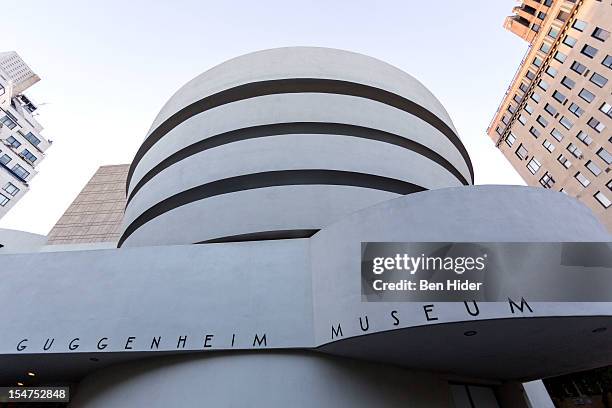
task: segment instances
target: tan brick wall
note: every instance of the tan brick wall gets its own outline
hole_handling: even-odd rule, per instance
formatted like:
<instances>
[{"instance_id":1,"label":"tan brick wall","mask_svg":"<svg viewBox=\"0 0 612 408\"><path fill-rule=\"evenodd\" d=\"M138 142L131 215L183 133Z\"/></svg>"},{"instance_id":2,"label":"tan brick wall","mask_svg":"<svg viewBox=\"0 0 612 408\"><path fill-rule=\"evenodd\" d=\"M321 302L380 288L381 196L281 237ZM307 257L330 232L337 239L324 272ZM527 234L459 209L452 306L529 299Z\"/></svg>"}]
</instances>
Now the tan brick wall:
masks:
<instances>
[{"instance_id":1,"label":"tan brick wall","mask_svg":"<svg viewBox=\"0 0 612 408\"><path fill-rule=\"evenodd\" d=\"M601 149L612 152L612 117L599 110L604 103L612 104L612 70L602 63L605 57L612 54L612 36L602 41L593 37L594 30L599 27L612 33L612 8L609 2L555 0L532 43L531 47L519 68L487 132L508 160L529 185L541 187L540 181L545 174L551 175L555 182L549 187L557 191L562 191L578 199L591 208L595 215L612 231L612 206L606 207L594 197L600 194L612 201L612 166L596 153ZM609 80L602 88L598 86L589 79L596 72ZM598 49L594 58L590 58L581 51L586 44ZM605 129L599 132L587 124L592 117L604 125ZM590 103L578 95L584 88L596 96ZM527 166L533 158L542 165L533 174ZM574 176L579 172L591 182L587 187L583 186ZM524 159L519 158L515 152L521 144L528 152ZM587 68L582 74L571 69L575 61ZM576 19L586 22L586 27L581 31L572 26ZM581 130L593 140L587 144L577 137ZM572 113L569 108L573 103L585 111L579 115ZM560 103L552 96L557 90L567 98ZM563 116L574 124L567 130L560 122ZM558 50L567 56L563 63L553 57ZM566 76L575 83L571 89L561 83ZM567 168L558 161L561 154L572 164ZM560 31L556 39L548 35L551 26ZM575 45L563 43L567 34L576 40ZM593 164L599 168L599 174L592 173L587 166ZM557 112L551 115L545 109L548 103ZM560 141L551 133L554 128L563 137ZM536 56L541 62L540 68L532 63ZM567 18L564 22L558 19L559 13L564 13ZM580 149L581 154L571 152L574 146ZM546 122L538 122L540 115ZM546 43L550 48L543 47Z\"/></svg>"},{"instance_id":2,"label":"tan brick wall","mask_svg":"<svg viewBox=\"0 0 612 408\"><path fill-rule=\"evenodd\" d=\"M122 219L126 202L125 187L129 164L123 165L113 165L100 167L52 229L48 235L48 245L106 242L113 242L119 240Z\"/></svg>"}]
</instances>

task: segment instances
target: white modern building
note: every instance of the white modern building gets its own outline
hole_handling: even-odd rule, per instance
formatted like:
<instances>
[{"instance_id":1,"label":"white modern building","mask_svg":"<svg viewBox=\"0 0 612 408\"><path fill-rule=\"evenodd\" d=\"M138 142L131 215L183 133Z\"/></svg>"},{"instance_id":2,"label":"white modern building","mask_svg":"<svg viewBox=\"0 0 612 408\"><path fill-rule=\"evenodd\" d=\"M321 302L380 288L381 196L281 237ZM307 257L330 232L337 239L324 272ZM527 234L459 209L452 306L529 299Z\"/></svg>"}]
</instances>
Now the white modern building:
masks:
<instances>
[{"instance_id":1,"label":"white modern building","mask_svg":"<svg viewBox=\"0 0 612 408\"><path fill-rule=\"evenodd\" d=\"M35 118L37 108L33 102L23 94L28 88L40 80L16 52L0 52L0 199L0 219L25 195L29 188L29 183L37 173L36 168L45 157L45 153L51 142L41 135L42 127Z\"/></svg>"},{"instance_id":2,"label":"white modern building","mask_svg":"<svg viewBox=\"0 0 612 408\"><path fill-rule=\"evenodd\" d=\"M80 237L115 234L110 221L88 218L92 231L77 228L80 214L90 218L95 199L104 203L104 212L114 211L100 188L85 189L101 198L82 197L55 235L63 245L50 245L44 237L0 230L3 283L0 287L0 309L4 313L0 334L0 385L71 385L73 407L193 406L306 407L540 408L552 406L539 379L612 364L612 302L600 301L612 292L612 278L604 267L582 276L545 274L529 268L489 269L501 283L519 288L518 297L509 300L502 286L493 288L495 300L483 302L365 302L361 293L361 242L609 242L612 237L586 206L562 193L520 186L474 186L471 160L444 106L420 83L405 72L371 57L334 49L297 47L266 50L238 57L206 71L183 86L162 108L129 168L125 185L127 202L117 241L71 243L66 231L73 227ZM114 165L93 177L113 191L122 169ZM576 288L590 290L599 302L577 301L571 297ZM556 295L555 301L543 301L542 293Z\"/></svg>"}]
</instances>

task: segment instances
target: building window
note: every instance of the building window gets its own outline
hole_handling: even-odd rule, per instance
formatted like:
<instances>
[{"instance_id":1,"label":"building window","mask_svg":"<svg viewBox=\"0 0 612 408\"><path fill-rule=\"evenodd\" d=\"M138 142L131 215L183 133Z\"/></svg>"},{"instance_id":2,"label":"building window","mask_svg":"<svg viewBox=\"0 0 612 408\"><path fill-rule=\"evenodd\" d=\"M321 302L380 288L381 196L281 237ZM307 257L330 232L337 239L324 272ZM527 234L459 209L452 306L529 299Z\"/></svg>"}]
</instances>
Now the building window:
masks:
<instances>
[{"instance_id":1,"label":"building window","mask_svg":"<svg viewBox=\"0 0 612 408\"><path fill-rule=\"evenodd\" d=\"M24 169L21 165L17 164L16 164L12 169L15 174L20 178L23 180L27 180L26 179L30 174L29 172Z\"/></svg>"},{"instance_id":2,"label":"building window","mask_svg":"<svg viewBox=\"0 0 612 408\"><path fill-rule=\"evenodd\" d=\"M585 111L581 108L575 103L571 103L568 109L571 112L578 117L580 117L584 112Z\"/></svg>"},{"instance_id":3,"label":"building window","mask_svg":"<svg viewBox=\"0 0 612 408\"><path fill-rule=\"evenodd\" d=\"M571 69L575 72L581 75L586 71L586 66L582 64L577 61L574 61L571 66Z\"/></svg>"},{"instance_id":4,"label":"building window","mask_svg":"<svg viewBox=\"0 0 612 408\"><path fill-rule=\"evenodd\" d=\"M603 76L595 72L591 77L590 80L593 83L602 88L604 87L608 80Z\"/></svg>"},{"instance_id":5,"label":"building window","mask_svg":"<svg viewBox=\"0 0 612 408\"><path fill-rule=\"evenodd\" d=\"M541 11L540 11L537 16L538 19L542 20L546 17L546 13L545 13Z\"/></svg>"},{"instance_id":6,"label":"building window","mask_svg":"<svg viewBox=\"0 0 612 408\"><path fill-rule=\"evenodd\" d=\"M5 116L0 119L0 124L1 124L9 128L10 129L14 129L17 125L9 116Z\"/></svg>"},{"instance_id":7,"label":"building window","mask_svg":"<svg viewBox=\"0 0 612 408\"><path fill-rule=\"evenodd\" d=\"M533 80L535 78L535 74L532 71L528 70L526 74L526 76L529 80Z\"/></svg>"},{"instance_id":8,"label":"building window","mask_svg":"<svg viewBox=\"0 0 612 408\"><path fill-rule=\"evenodd\" d=\"M524 144L520 144L515 153L521 160L523 160L527 158L528 153L527 149L522 145Z\"/></svg>"},{"instance_id":9,"label":"building window","mask_svg":"<svg viewBox=\"0 0 612 408\"><path fill-rule=\"evenodd\" d=\"M4 164L4 165L8 164L11 160L11 158L6 154L5 154L1 157L0 158L0 163Z\"/></svg>"},{"instance_id":10,"label":"building window","mask_svg":"<svg viewBox=\"0 0 612 408\"><path fill-rule=\"evenodd\" d=\"M525 125L527 121L525 117L523 115L519 115L518 120L522 125Z\"/></svg>"},{"instance_id":11,"label":"building window","mask_svg":"<svg viewBox=\"0 0 612 408\"><path fill-rule=\"evenodd\" d=\"M41 143L41 140L36 137L32 132L28 132L25 136L24 134L24 138L29 141L32 145L37 146Z\"/></svg>"},{"instance_id":12,"label":"building window","mask_svg":"<svg viewBox=\"0 0 612 408\"><path fill-rule=\"evenodd\" d=\"M516 110L515 106L511 105L508 105L508 106L507 110L511 113L513 114Z\"/></svg>"},{"instance_id":13,"label":"building window","mask_svg":"<svg viewBox=\"0 0 612 408\"><path fill-rule=\"evenodd\" d=\"M541 185L545 188L552 188L555 182L555 181L552 177L548 172L546 172L539 181Z\"/></svg>"},{"instance_id":14,"label":"building window","mask_svg":"<svg viewBox=\"0 0 612 408\"><path fill-rule=\"evenodd\" d=\"M538 87L545 91L548 89L549 85L545 80L541 79L538 83Z\"/></svg>"},{"instance_id":15,"label":"building window","mask_svg":"<svg viewBox=\"0 0 612 408\"><path fill-rule=\"evenodd\" d=\"M612 118L612 105L606 102L605 102L600 106L599 110L607 116Z\"/></svg>"},{"instance_id":16,"label":"building window","mask_svg":"<svg viewBox=\"0 0 612 408\"><path fill-rule=\"evenodd\" d=\"M560 92L555 90L553 94L553 98L562 104L566 101L566 97Z\"/></svg>"},{"instance_id":17,"label":"building window","mask_svg":"<svg viewBox=\"0 0 612 408\"><path fill-rule=\"evenodd\" d=\"M542 65L542 59L540 57L536 56L533 61L534 62L532 62L534 66L539 67Z\"/></svg>"},{"instance_id":18,"label":"building window","mask_svg":"<svg viewBox=\"0 0 612 408\"><path fill-rule=\"evenodd\" d=\"M594 58L598 51L597 49L587 44L582 48L581 52L582 54L587 56L590 58Z\"/></svg>"},{"instance_id":19,"label":"building window","mask_svg":"<svg viewBox=\"0 0 612 408\"><path fill-rule=\"evenodd\" d=\"M590 127L594 129L599 133L600 133L605 129L605 125L598 120L593 117L591 117L587 123Z\"/></svg>"},{"instance_id":20,"label":"building window","mask_svg":"<svg viewBox=\"0 0 612 408\"><path fill-rule=\"evenodd\" d=\"M10 201L8 197L7 197L1 193L0 194L0 206L4 207L4 206Z\"/></svg>"},{"instance_id":21,"label":"building window","mask_svg":"<svg viewBox=\"0 0 612 408\"><path fill-rule=\"evenodd\" d=\"M544 108L547 113L554 117L557 112L556 108L550 104L547 103Z\"/></svg>"},{"instance_id":22,"label":"building window","mask_svg":"<svg viewBox=\"0 0 612 408\"><path fill-rule=\"evenodd\" d=\"M573 24L572 27L577 30L581 32L587 27L587 23L583 21L577 19Z\"/></svg>"},{"instance_id":23,"label":"building window","mask_svg":"<svg viewBox=\"0 0 612 408\"><path fill-rule=\"evenodd\" d=\"M538 138L540 135L540 131L534 127L532 126L529 131L534 137L534 138Z\"/></svg>"},{"instance_id":24,"label":"building window","mask_svg":"<svg viewBox=\"0 0 612 408\"><path fill-rule=\"evenodd\" d=\"M519 87L520 90L524 92L526 92L528 88L528 87L527 83L523 82L522 81Z\"/></svg>"},{"instance_id":25,"label":"building window","mask_svg":"<svg viewBox=\"0 0 612 408\"><path fill-rule=\"evenodd\" d=\"M580 91L579 95L580 97L589 103L593 101L595 97L595 95L586 89L584 88Z\"/></svg>"},{"instance_id":26,"label":"building window","mask_svg":"<svg viewBox=\"0 0 612 408\"><path fill-rule=\"evenodd\" d=\"M566 60L567 57L568 56L560 51L557 51L554 56L554 59L562 63Z\"/></svg>"},{"instance_id":27,"label":"building window","mask_svg":"<svg viewBox=\"0 0 612 408\"><path fill-rule=\"evenodd\" d=\"M568 35L567 34L563 41L563 44L568 45L566 46L572 47L576 44L577 40L574 38Z\"/></svg>"},{"instance_id":28,"label":"building window","mask_svg":"<svg viewBox=\"0 0 612 408\"><path fill-rule=\"evenodd\" d=\"M557 161L563 165L566 169L570 168L572 164L571 163L562 153L557 159Z\"/></svg>"},{"instance_id":29,"label":"building window","mask_svg":"<svg viewBox=\"0 0 612 408\"><path fill-rule=\"evenodd\" d=\"M610 32L606 30L599 27L596 27L591 36L601 41L604 41L608 39L610 35Z\"/></svg>"},{"instance_id":30,"label":"building window","mask_svg":"<svg viewBox=\"0 0 612 408\"><path fill-rule=\"evenodd\" d=\"M514 101L518 103L520 103L521 99L521 96L517 94L515 94L515 96L513 98Z\"/></svg>"},{"instance_id":31,"label":"building window","mask_svg":"<svg viewBox=\"0 0 612 408\"><path fill-rule=\"evenodd\" d=\"M601 170L594 162L590 161L588 161L585 166L588 170L596 176L598 176L600 173L601 175Z\"/></svg>"},{"instance_id":32,"label":"building window","mask_svg":"<svg viewBox=\"0 0 612 408\"><path fill-rule=\"evenodd\" d=\"M513 133L509 133L509 134L505 140L506 144L511 147L514 143L516 141L516 137Z\"/></svg>"},{"instance_id":33,"label":"building window","mask_svg":"<svg viewBox=\"0 0 612 408\"><path fill-rule=\"evenodd\" d=\"M558 71L553 67L549 65L545 72L551 77L555 77Z\"/></svg>"},{"instance_id":34,"label":"building window","mask_svg":"<svg viewBox=\"0 0 612 408\"><path fill-rule=\"evenodd\" d=\"M545 128L548 124L548 122L543 116L539 115L537 119L536 118L537 123L541 125L541 126Z\"/></svg>"},{"instance_id":35,"label":"building window","mask_svg":"<svg viewBox=\"0 0 612 408\"><path fill-rule=\"evenodd\" d=\"M577 172L574 176L575 179L584 187L588 187L590 184L591 183L589 179L582 174L581 172Z\"/></svg>"},{"instance_id":36,"label":"building window","mask_svg":"<svg viewBox=\"0 0 612 408\"><path fill-rule=\"evenodd\" d=\"M562 79L561 84L565 86L566 88L571 89L575 86L575 81L566 76Z\"/></svg>"},{"instance_id":37,"label":"building window","mask_svg":"<svg viewBox=\"0 0 612 408\"><path fill-rule=\"evenodd\" d=\"M534 110L533 107L528 104L526 104L524 108L524 109L527 113L531 115L532 114Z\"/></svg>"},{"instance_id":38,"label":"building window","mask_svg":"<svg viewBox=\"0 0 612 408\"><path fill-rule=\"evenodd\" d=\"M546 54L550 50L551 46L547 42L543 42L540 48L540 52L541 51Z\"/></svg>"},{"instance_id":39,"label":"building window","mask_svg":"<svg viewBox=\"0 0 612 408\"><path fill-rule=\"evenodd\" d=\"M592 140L585 132L581 130L576 136L578 139L586 145L589 146L592 142Z\"/></svg>"},{"instance_id":40,"label":"building window","mask_svg":"<svg viewBox=\"0 0 612 408\"><path fill-rule=\"evenodd\" d=\"M545 139L542 144L546 150L552 153L554 151L555 147L553 144L546 139Z\"/></svg>"},{"instance_id":41,"label":"building window","mask_svg":"<svg viewBox=\"0 0 612 408\"><path fill-rule=\"evenodd\" d=\"M537 103L541 100L541 96L538 94L534 92L534 94L533 92L530 98Z\"/></svg>"},{"instance_id":42,"label":"building window","mask_svg":"<svg viewBox=\"0 0 612 408\"><path fill-rule=\"evenodd\" d=\"M541 163L534 157L528 162L527 167L532 174L534 174L540 169L541 165Z\"/></svg>"},{"instance_id":43,"label":"building window","mask_svg":"<svg viewBox=\"0 0 612 408\"><path fill-rule=\"evenodd\" d=\"M612 55L608 55L603 59L602 64L608 68L612 69Z\"/></svg>"},{"instance_id":44,"label":"building window","mask_svg":"<svg viewBox=\"0 0 612 408\"><path fill-rule=\"evenodd\" d=\"M31 163L34 163L37 159L38 158L27 149L24 149L20 154L24 159Z\"/></svg>"},{"instance_id":45,"label":"building window","mask_svg":"<svg viewBox=\"0 0 612 408\"><path fill-rule=\"evenodd\" d=\"M18 141L14 136L10 136L10 137L6 139L6 143L15 149L20 147L21 146L21 142Z\"/></svg>"},{"instance_id":46,"label":"building window","mask_svg":"<svg viewBox=\"0 0 612 408\"><path fill-rule=\"evenodd\" d=\"M536 24L534 23L531 28L535 33L539 32L541 26L539 25L541 24Z\"/></svg>"},{"instance_id":47,"label":"building window","mask_svg":"<svg viewBox=\"0 0 612 408\"><path fill-rule=\"evenodd\" d=\"M560 21L565 22L567 21L569 17L569 13L562 10L557 14L556 19Z\"/></svg>"},{"instance_id":48,"label":"building window","mask_svg":"<svg viewBox=\"0 0 612 408\"><path fill-rule=\"evenodd\" d=\"M564 127L569 130L570 129L573 127L573 122L566 117L564 116L563 115L559 121L563 127Z\"/></svg>"},{"instance_id":49,"label":"building window","mask_svg":"<svg viewBox=\"0 0 612 408\"><path fill-rule=\"evenodd\" d=\"M557 28L553 27L549 30L549 31L547 35L552 38L555 39L558 37L559 31Z\"/></svg>"},{"instance_id":50,"label":"building window","mask_svg":"<svg viewBox=\"0 0 612 408\"><path fill-rule=\"evenodd\" d=\"M602 147L598 150L597 155L608 165L612 164L612 154L609 153L606 149Z\"/></svg>"},{"instance_id":51,"label":"building window","mask_svg":"<svg viewBox=\"0 0 612 408\"><path fill-rule=\"evenodd\" d=\"M550 133L558 142L562 141L564 136L560 133L557 129L553 128Z\"/></svg>"},{"instance_id":52,"label":"building window","mask_svg":"<svg viewBox=\"0 0 612 408\"><path fill-rule=\"evenodd\" d=\"M580 159L583 157L583 153L582 152L577 146L572 143L571 143L567 146L567 150L575 157L579 159Z\"/></svg>"},{"instance_id":53,"label":"building window","mask_svg":"<svg viewBox=\"0 0 612 408\"><path fill-rule=\"evenodd\" d=\"M600 191L598 191L594 196L595 199L605 208L609 208L611 204L611 201Z\"/></svg>"},{"instance_id":54,"label":"building window","mask_svg":"<svg viewBox=\"0 0 612 408\"><path fill-rule=\"evenodd\" d=\"M14 196L20 191L15 185L9 182L8 182L3 189L9 194L9 195Z\"/></svg>"}]
</instances>

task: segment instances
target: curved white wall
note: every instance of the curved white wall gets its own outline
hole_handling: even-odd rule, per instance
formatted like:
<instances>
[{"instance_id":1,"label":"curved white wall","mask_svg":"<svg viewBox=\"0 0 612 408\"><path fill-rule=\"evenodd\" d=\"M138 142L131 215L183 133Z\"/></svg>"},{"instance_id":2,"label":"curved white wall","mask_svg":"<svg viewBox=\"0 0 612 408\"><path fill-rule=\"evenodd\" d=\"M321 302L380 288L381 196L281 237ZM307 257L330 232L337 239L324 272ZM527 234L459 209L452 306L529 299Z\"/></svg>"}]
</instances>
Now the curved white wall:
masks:
<instances>
[{"instance_id":1,"label":"curved white wall","mask_svg":"<svg viewBox=\"0 0 612 408\"><path fill-rule=\"evenodd\" d=\"M311 238L313 290L320 295L315 305L315 324L316 338L322 343L330 340L330 326L339 322L355 321L353 311L361 302L361 281L354 279L355 271L360 271L360 254L361 242L552 242L609 241L611 236L588 207L577 200L562 193L536 187L487 185L443 189L419 193L384 202L372 207L356 212L325 228ZM374 321L388 313L388 302L368 302L368 315ZM547 315L562 316L569 310L582 311L569 303L551 303ZM534 279L534 284L524 287L523 296L527 299L537 299L546 286ZM345 337L362 334L358 323L343 332ZM389 319L388 324L376 328L381 331L394 329L393 321ZM611 304L602 303L605 316L612 314ZM461 315L464 311L448 303L452 314ZM384 350L388 352L393 347L403 347L403 342L389 344ZM606 287L592 288L593 297L599 289L607 291ZM592 305L586 314L597 315ZM544 347L552 348L548 343L542 343Z\"/></svg>"},{"instance_id":2,"label":"curved white wall","mask_svg":"<svg viewBox=\"0 0 612 408\"><path fill-rule=\"evenodd\" d=\"M7 255L2 260L6 284L0 287L0 308L15 318L7 320L0 345L0 381L9 382L31 369L37 372L36 381L58 383L63 376L90 375L78 392L90 398L75 405L95 406L129 396L124 406L132 406L151 395L161 375L168 384L183 384L187 379L214 386L221 376L236 376L245 370L260 374L231 384L245 394L268 384L286 387L280 397L303 396L304 405L317 406L316 394L305 396L299 382L285 382L276 372L291 378L325 377L327 362L310 364L302 349L469 377L508 380L540 378L609 364L612 348L608 331L595 333L596 328L611 327L612 311L609 302L533 301L544 288L553 286L560 299L571 299L577 288L588 287L595 295L609 296L612 290L593 275L575 275L559 286L556 276L547 273L520 291L533 307L531 313L510 314L507 302L482 302L478 316L467 315L463 303L435 302L436 321L427 320L420 302L362 302L359 278L361 241L547 242L580 241L608 241L610 236L585 205L563 194L544 189L515 186L471 186L423 192L383 202L346 216L307 239L201 245L173 245L105 250ZM195 209L191 217L208 210L231 215L242 202L240 198L222 203L215 209ZM159 356L165 352L187 353L181 362L169 367ZM532 270L519 268L507 276L514 282L531 281ZM209 402L231 400L227 381ZM341 370L333 383L316 382L316 386L338 388L344 379ZM337 403L347 396L330 393L320 403ZM335 339L330 328L340 323L343 329L342 340ZM246 215L255 222L260 207L246 207ZM177 387L163 398L187 398ZM254 335L267 335L265 347L255 344ZM160 349L151 347L152 336L162 336ZM261 352L248 363L243 350ZM180 220L165 223L168 230L181 228ZM389 317L390 310L398 310L399 326ZM359 194L349 199L333 199L330 203L351 203ZM367 392L374 396L380 391L373 382ZM213 335L209 350L204 347L206 334ZM478 330L477 338L464 336L466 330ZM361 325L360 318L369 317L367 332ZM131 361L133 365L109 367L120 361ZM279 224L291 215L278 211ZM78 338L79 349L69 349L73 338ZM574 340L566 344L554 341L564 336ZM44 349L48 338L54 338L53 348ZM232 223L229 217L210 229ZM183 347L176 341L179 336L187 336ZM491 273L505 274L507 270L494 268ZM305 204L298 212L301 218L308 209ZM98 346L100 338L108 342L102 350ZM405 398L419 398L424 395L408 393ZM26 349L18 350L17 345L25 339ZM150 362L134 361L150 355ZM317 192L316 197L326 197L326 192ZM222 211L231 202L235 207ZM259 193L264 189L243 192Z\"/></svg>"},{"instance_id":3,"label":"curved white wall","mask_svg":"<svg viewBox=\"0 0 612 408\"><path fill-rule=\"evenodd\" d=\"M399 109L391 109L385 104L367 99L343 95L310 93L296 94L269 95L238 101L203 112L186 120L171 130L160 140L150 148L135 169L130 185L130 193L145 174L171 154L201 140L229 131L274 123L310 122L325 123L340 123L376 129L398 135L421 144L443 156L469 180L470 174L467 165L455 146L441 133L422 120Z\"/></svg>"},{"instance_id":4,"label":"curved white wall","mask_svg":"<svg viewBox=\"0 0 612 408\"><path fill-rule=\"evenodd\" d=\"M397 196L420 191L471 184L473 176L469 157L443 107L423 85L402 71L376 59L345 51L321 48L295 47L261 51L230 60L202 74L181 88L162 109L132 163L127 187L128 199L119 246L137 246L192 243L249 236L251 240L266 233L278 238L295 235L295 231L317 230L349 213Z\"/></svg>"},{"instance_id":5,"label":"curved white wall","mask_svg":"<svg viewBox=\"0 0 612 408\"><path fill-rule=\"evenodd\" d=\"M155 129L162 122L181 108L203 97L228 88L255 81L289 78L323 78L336 79L361 83L392 92L406 97L425 107L444 120L449 126L453 127L450 117L444 108L431 92L416 79L407 73L385 62L362 54L336 49L317 47L284 47L255 52L236 57L214 67L191 80L176 92L164 106L152 124L151 130Z\"/></svg>"},{"instance_id":6,"label":"curved white wall","mask_svg":"<svg viewBox=\"0 0 612 408\"><path fill-rule=\"evenodd\" d=\"M431 374L404 370L399 368L327 357L315 354L269 352L256 354L252 353L198 357L193 354L185 357L155 358L112 367L92 374L82 381L72 402L71 407L189 407L200 406L223 407L344 407L367 408L377 406L423 408L447 408L450 396L447 382Z\"/></svg>"},{"instance_id":7,"label":"curved white wall","mask_svg":"<svg viewBox=\"0 0 612 408\"><path fill-rule=\"evenodd\" d=\"M46 244L47 238L46 236L27 232L9 229L0 229L0 255L10 253L33 252L37 252Z\"/></svg>"}]
</instances>

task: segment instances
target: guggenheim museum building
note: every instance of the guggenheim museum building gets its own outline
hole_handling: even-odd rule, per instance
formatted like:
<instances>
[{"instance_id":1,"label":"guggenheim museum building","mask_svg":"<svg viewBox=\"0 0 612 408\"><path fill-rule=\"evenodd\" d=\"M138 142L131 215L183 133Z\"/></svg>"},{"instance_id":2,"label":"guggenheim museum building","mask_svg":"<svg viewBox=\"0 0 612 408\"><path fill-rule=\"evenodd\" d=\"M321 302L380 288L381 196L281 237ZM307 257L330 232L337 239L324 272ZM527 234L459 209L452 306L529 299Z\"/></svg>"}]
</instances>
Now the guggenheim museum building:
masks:
<instances>
[{"instance_id":1,"label":"guggenheim museum building","mask_svg":"<svg viewBox=\"0 0 612 408\"><path fill-rule=\"evenodd\" d=\"M0 385L70 385L72 407L167 407L171 406L286 407L534 408L552 406L540 379L612 364L612 302L604 296L612 291L612 281L592 280L592 274L540 273L537 266L487 269L487 273L514 291L509 295L498 287L484 299L372 301L362 293L362 243L524 243L539 248L540 243L579 242L610 242L611 236L586 206L564 194L542 188L515 186L475 186L472 162L446 110L430 91L409 74L380 60L351 52L326 48L292 47L261 51L231 59L195 77L176 92L161 109L125 174L116 239L55 245L46 237L9 230L0 230L0 314ZM602 294L592 300L572 297L576 287ZM101 205L88 208L89 215L107 211Z\"/></svg>"}]
</instances>

